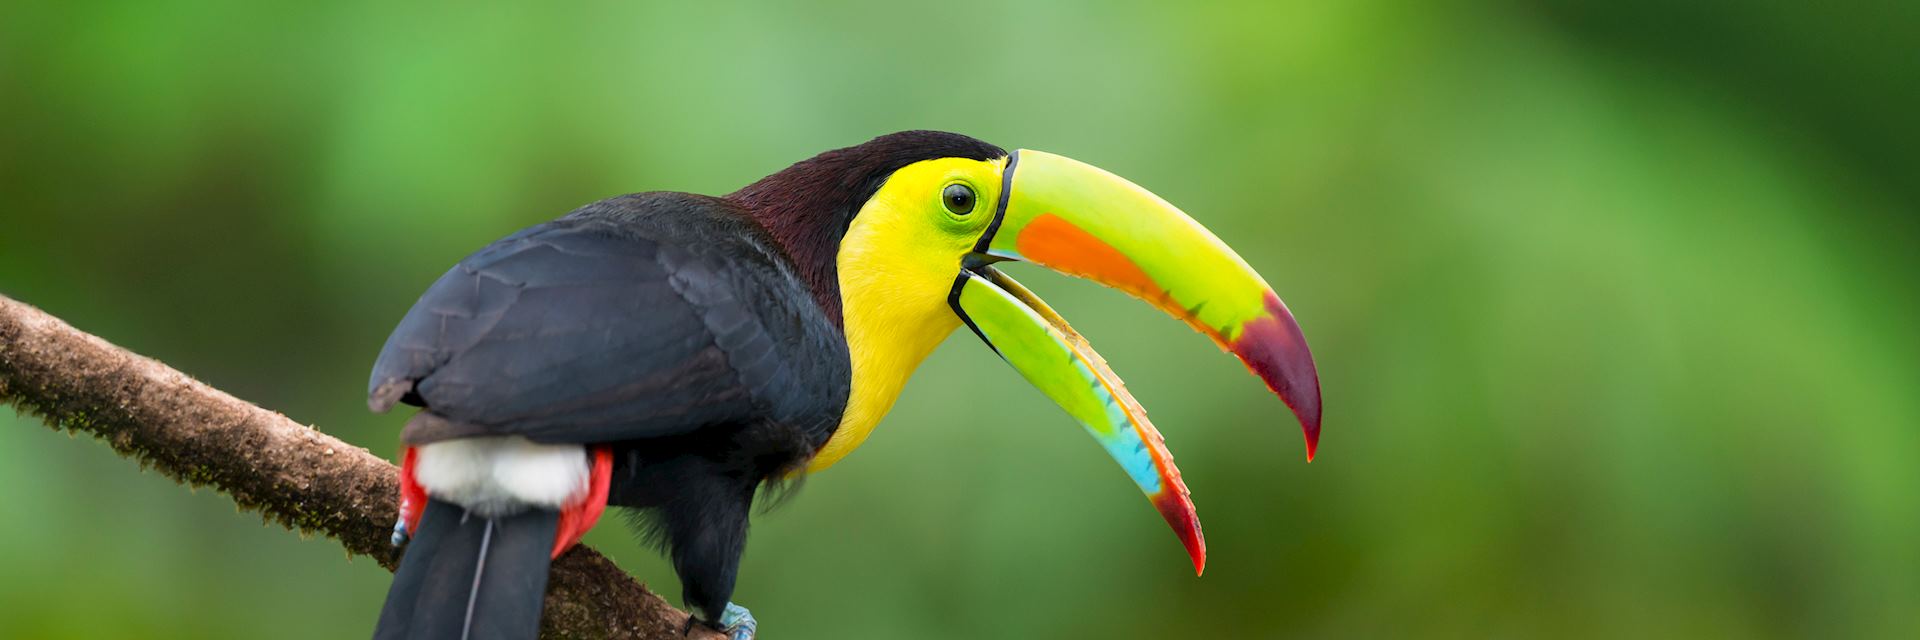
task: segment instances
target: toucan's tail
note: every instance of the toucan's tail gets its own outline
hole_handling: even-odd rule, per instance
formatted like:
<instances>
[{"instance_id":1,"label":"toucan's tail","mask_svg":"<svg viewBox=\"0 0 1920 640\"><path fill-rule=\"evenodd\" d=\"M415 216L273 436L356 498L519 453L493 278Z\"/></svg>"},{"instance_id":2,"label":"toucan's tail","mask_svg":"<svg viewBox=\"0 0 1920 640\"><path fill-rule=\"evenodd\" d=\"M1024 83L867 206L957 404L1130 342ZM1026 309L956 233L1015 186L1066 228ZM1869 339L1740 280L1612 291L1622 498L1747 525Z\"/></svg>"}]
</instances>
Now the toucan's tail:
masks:
<instances>
[{"instance_id":1,"label":"toucan's tail","mask_svg":"<svg viewBox=\"0 0 1920 640\"><path fill-rule=\"evenodd\" d=\"M374 640L528 640L538 636L550 561L559 524L559 512L537 508L506 516L485 519L453 504L430 499L411 538L389 592L374 633Z\"/></svg>"}]
</instances>

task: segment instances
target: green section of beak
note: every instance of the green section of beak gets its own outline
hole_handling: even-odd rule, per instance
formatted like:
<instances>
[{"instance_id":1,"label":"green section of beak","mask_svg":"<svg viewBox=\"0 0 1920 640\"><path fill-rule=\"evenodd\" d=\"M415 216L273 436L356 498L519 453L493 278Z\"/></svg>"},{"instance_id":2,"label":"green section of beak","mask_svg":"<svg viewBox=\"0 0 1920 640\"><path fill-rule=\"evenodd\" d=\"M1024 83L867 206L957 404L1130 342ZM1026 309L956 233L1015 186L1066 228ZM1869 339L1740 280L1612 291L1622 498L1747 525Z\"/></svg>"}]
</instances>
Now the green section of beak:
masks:
<instances>
[{"instance_id":1,"label":"green section of beak","mask_svg":"<svg viewBox=\"0 0 1920 640\"><path fill-rule=\"evenodd\" d=\"M1138 185L1093 166L1046 152L1019 150L1010 159L997 218L975 248L981 262L997 259L1024 260L1121 289L1184 321L1238 357L1294 410L1306 438L1309 461L1317 445L1321 415L1317 371L1296 321L1260 275L1218 237L1176 207Z\"/></svg>"},{"instance_id":2,"label":"green section of beak","mask_svg":"<svg viewBox=\"0 0 1920 640\"><path fill-rule=\"evenodd\" d=\"M1035 387L1064 409L1092 435L1156 506L1187 548L1198 574L1204 567L1206 549L1195 510L1163 439L1105 361L1060 316L1014 280L989 267L961 272L949 301L964 321Z\"/></svg>"},{"instance_id":3,"label":"green section of beak","mask_svg":"<svg viewBox=\"0 0 1920 640\"><path fill-rule=\"evenodd\" d=\"M1262 312L1258 293L1269 289L1263 279L1220 239L1171 204L1138 185L1096 167L1062 156L1025 149L1019 151L1005 211L985 253L995 257L1028 261L1119 288L1155 303L1176 302L1179 317L1231 338L1231 331Z\"/></svg>"}]
</instances>

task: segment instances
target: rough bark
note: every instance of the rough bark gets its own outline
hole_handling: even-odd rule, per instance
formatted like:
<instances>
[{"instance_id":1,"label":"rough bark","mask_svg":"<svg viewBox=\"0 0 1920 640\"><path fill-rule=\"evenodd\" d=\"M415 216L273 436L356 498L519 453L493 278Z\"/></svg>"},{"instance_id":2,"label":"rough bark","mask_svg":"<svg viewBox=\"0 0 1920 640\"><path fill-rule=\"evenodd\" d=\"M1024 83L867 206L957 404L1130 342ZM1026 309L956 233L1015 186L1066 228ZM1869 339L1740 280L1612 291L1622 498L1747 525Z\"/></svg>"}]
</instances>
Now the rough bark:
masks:
<instances>
[{"instance_id":1,"label":"rough bark","mask_svg":"<svg viewBox=\"0 0 1920 640\"><path fill-rule=\"evenodd\" d=\"M369 556L391 571L399 556L388 541L396 514L397 468L384 459L279 414L223 393L159 362L121 349L24 303L0 295L0 400L42 418L54 428L94 435L122 455L186 484L212 487L230 496L238 505L298 532L323 534L339 541L350 553ZM544 638L680 638L687 618L597 552L581 544L556 561L547 593Z\"/></svg>"}]
</instances>

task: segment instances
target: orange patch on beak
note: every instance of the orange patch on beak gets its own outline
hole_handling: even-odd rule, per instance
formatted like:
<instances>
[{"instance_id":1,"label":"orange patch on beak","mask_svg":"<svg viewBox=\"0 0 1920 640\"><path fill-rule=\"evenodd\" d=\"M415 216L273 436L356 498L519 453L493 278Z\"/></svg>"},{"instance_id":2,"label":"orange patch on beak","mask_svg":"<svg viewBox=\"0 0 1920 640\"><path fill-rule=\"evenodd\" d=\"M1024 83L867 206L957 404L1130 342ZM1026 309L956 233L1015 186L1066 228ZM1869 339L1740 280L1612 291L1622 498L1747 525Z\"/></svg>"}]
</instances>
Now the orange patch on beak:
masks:
<instances>
[{"instance_id":1,"label":"orange patch on beak","mask_svg":"<svg viewBox=\"0 0 1920 640\"><path fill-rule=\"evenodd\" d=\"M1117 249L1068 221L1050 213L1043 213L1033 219L1018 235L1015 248L1024 259L1069 275L1089 279L1121 290L1145 301L1182 320L1198 331L1210 337L1223 349L1229 349L1229 342L1221 329L1202 324L1195 315L1179 303L1132 260Z\"/></svg>"},{"instance_id":2,"label":"orange patch on beak","mask_svg":"<svg viewBox=\"0 0 1920 640\"><path fill-rule=\"evenodd\" d=\"M1150 278L1148 274L1123 253L1065 219L1046 212L1036 217L1019 233L1015 249L1026 259L1076 277L1086 278L1111 286L1158 305L1173 304L1171 297Z\"/></svg>"}]
</instances>

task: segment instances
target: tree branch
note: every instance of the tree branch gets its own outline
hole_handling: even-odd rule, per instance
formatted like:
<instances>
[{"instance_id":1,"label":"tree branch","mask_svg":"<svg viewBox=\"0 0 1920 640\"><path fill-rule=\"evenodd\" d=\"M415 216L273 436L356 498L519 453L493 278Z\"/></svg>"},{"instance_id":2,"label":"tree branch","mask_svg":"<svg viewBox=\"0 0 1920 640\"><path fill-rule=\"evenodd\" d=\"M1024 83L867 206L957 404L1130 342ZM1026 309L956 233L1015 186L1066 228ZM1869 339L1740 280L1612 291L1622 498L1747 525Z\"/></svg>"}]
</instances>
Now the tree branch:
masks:
<instances>
[{"instance_id":1,"label":"tree branch","mask_svg":"<svg viewBox=\"0 0 1920 640\"><path fill-rule=\"evenodd\" d=\"M40 417L55 428L92 434L120 453L181 482L218 489L244 508L256 511L290 529L333 537L352 554L367 555L391 571L399 557L388 540L396 517L397 468L380 457L283 416L223 393L159 362L121 349L24 303L0 295L0 400ZM581 544L556 560L547 590L542 635L549 638L680 638L687 617L640 584L599 553Z\"/></svg>"}]
</instances>

